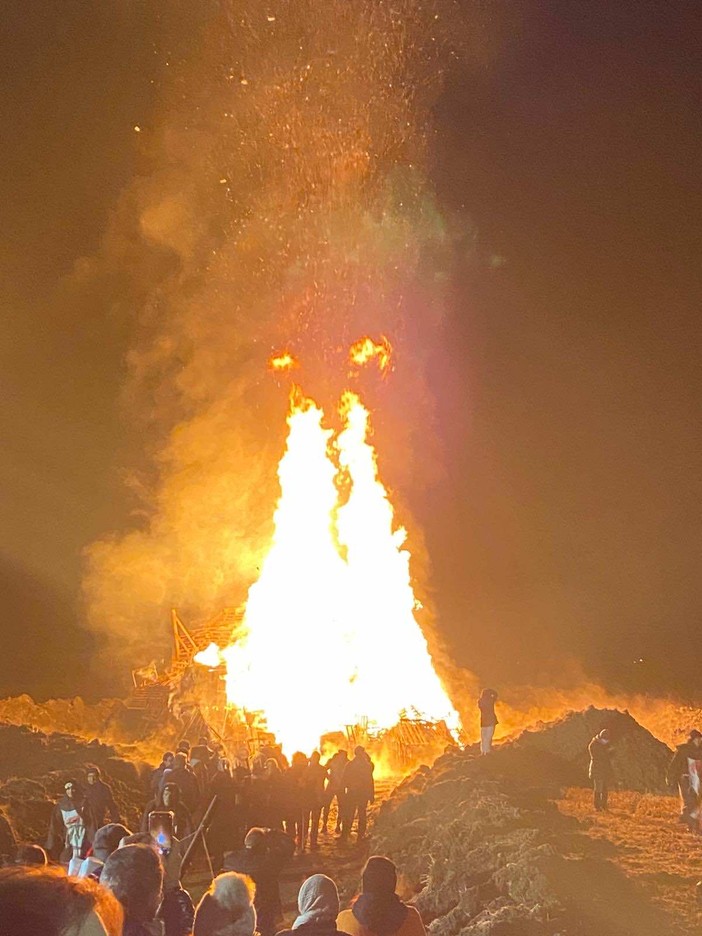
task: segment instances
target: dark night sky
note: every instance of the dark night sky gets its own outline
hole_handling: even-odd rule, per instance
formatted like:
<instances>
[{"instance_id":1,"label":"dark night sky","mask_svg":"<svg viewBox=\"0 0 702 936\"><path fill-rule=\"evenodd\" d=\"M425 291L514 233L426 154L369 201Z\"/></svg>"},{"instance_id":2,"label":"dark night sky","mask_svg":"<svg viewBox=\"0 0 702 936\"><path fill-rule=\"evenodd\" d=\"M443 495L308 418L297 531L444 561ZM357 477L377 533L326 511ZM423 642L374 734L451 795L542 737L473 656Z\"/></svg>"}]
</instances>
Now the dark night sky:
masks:
<instances>
[{"instance_id":1,"label":"dark night sky","mask_svg":"<svg viewBox=\"0 0 702 936\"><path fill-rule=\"evenodd\" d=\"M698 43L702 18L694 3L555 2L519 0L502 6L499 49L489 67L453 75L436 111L438 129L432 155L434 184L447 211L471 217L479 242L456 273L450 337L461 367L452 385L437 388L451 468L446 482L413 508L424 528L434 568L433 584L447 642L459 660L491 683L547 681L566 659L577 659L584 673L608 686L699 694L700 526L700 203L702 70ZM130 339L128 316L118 313L124 284L78 308L66 301L60 284L78 259L96 250L118 196L140 167L135 125L148 125L167 47L171 56L187 56L198 33L182 3L164 24L150 3L26 2L5 5L2 34L0 272L3 333L0 341L2 530L0 580L5 637L0 665L0 692L64 693L109 688L109 676L90 687L58 657L88 661L94 638L77 627L82 548L128 520L118 472L136 444L117 401Z\"/></svg>"}]
</instances>

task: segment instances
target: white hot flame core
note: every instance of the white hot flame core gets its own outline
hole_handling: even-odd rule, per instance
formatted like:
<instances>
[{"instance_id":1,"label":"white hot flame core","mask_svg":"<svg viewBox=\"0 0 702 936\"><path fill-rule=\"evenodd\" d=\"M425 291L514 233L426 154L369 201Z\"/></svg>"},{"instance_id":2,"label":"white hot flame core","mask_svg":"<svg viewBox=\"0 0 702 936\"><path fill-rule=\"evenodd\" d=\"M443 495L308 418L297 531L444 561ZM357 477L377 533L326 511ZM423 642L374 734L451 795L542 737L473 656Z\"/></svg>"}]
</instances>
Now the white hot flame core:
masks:
<instances>
[{"instance_id":1,"label":"white hot flame core","mask_svg":"<svg viewBox=\"0 0 702 936\"><path fill-rule=\"evenodd\" d=\"M227 665L227 699L238 708L264 713L268 726L289 754L298 749L308 753L319 745L320 735L356 724L365 716L380 729L394 726L401 711L415 709L433 720L445 719L452 728L458 726L456 714L434 670L425 639L413 613L417 605L412 588L404 529L394 526L393 509L378 474L374 450L367 440L369 413L355 394L345 393L340 408L345 427L330 448L332 431L322 427L323 413L312 401L292 395L287 446L278 469L281 492L276 511L274 538L257 581L249 591L244 622L245 637L220 652ZM343 501L338 485L349 493Z\"/></svg>"}]
</instances>

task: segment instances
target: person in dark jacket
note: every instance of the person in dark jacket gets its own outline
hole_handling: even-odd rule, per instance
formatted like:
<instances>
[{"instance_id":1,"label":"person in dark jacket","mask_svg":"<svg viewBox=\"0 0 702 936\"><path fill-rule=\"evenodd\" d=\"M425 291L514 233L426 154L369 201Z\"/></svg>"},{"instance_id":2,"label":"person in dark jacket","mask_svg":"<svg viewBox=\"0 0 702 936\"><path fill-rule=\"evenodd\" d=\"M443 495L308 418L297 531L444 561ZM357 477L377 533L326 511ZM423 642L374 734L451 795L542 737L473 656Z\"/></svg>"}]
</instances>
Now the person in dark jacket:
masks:
<instances>
[{"instance_id":1,"label":"person in dark jacket","mask_svg":"<svg viewBox=\"0 0 702 936\"><path fill-rule=\"evenodd\" d=\"M215 802L207 832L207 842L214 868L219 870L225 853L241 847L244 838L243 817L243 809L239 785L232 775L229 762L222 757L218 762L216 773L209 786L207 793L208 803L216 796Z\"/></svg>"},{"instance_id":2,"label":"person in dark jacket","mask_svg":"<svg viewBox=\"0 0 702 936\"><path fill-rule=\"evenodd\" d=\"M168 783L178 784L183 802L191 814L197 810L201 798L199 784L193 772L188 765L185 754L181 752L175 755L173 767L169 770L164 770L162 777L162 788Z\"/></svg>"},{"instance_id":3,"label":"person in dark jacket","mask_svg":"<svg viewBox=\"0 0 702 936\"><path fill-rule=\"evenodd\" d=\"M340 834L344 806L343 802L344 798L343 774L348 763L347 751L342 749L336 752L327 763L328 782L325 793L325 801L322 813L322 822L323 830L327 833L330 810L335 798L337 802L337 812L335 833Z\"/></svg>"},{"instance_id":4,"label":"person in dark jacket","mask_svg":"<svg viewBox=\"0 0 702 936\"><path fill-rule=\"evenodd\" d=\"M395 892L397 884L397 874L395 864L384 856L370 856L362 872L362 892L354 901L351 908L340 913L337 919L338 929L352 936L426 936L423 922L417 909L402 902Z\"/></svg>"},{"instance_id":5,"label":"person in dark jacket","mask_svg":"<svg viewBox=\"0 0 702 936\"><path fill-rule=\"evenodd\" d=\"M48 854L55 859L68 859L68 873L75 876L91 845L97 828L92 809L78 781L71 779L64 784L65 795L58 800L52 812L46 846Z\"/></svg>"},{"instance_id":6,"label":"person in dark jacket","mask_svg":"<svg viewBox=\"0 0 702 936\"><path fill-rule=\"evenodd\" d=\"M481 741L480 745L481 755L485 755L491 752L494 733L498 720L495 711L495 703L498 697L497 692L492 689L484 688L477 702L480 713L480 725Z\"/></svg>"},{"instance_id":7,"label":"person in dark jacket","mask_svg":"<svg viewBox=\"0 0 702 936\"><path fill-rule=\"evenodd\" d=\"M170 811L174 813L174 826L173 833L180 840L190 835L193 830L193 825L190 813L181 800L178 784L167 782L164 787L159 797L149 802L143 812L140 828L141 832L148 832L149 814L154 811Z\"/></svg>"},{"instance_id":8,"label":"person in dark jacket","mask_svg":"<svg viewBox=\"0 0 702 936\"><path fill-rule=\"evenodd\" d=\"M692 827L697 824L700 802L700 792L694 788L699 784L700 770L696 763L702 762L702 733L694 728L690 733L686 742L678 746L667 770L667 781L670 786L676 786L680 795L681 809L679 820Z\"/></svg>"},{"instance_id":9,"label":"person in dark jacket","mask_svg":"<svg viewBox=\"0 0 702 936\"><path fill-rule=\"evenodd\" d=\"M613 770L611 760L612 753L611 736L609 729L605 728L600 731L591 741L588 747L588 752L590 756L589 776L593 784L594 798L594 806L597 811L602 811L608 809L608 794L613 778Z\"/></svg>"},{"instance_id":10,"label":"person in dark jacket","mask_svg":"<svg viewBox=\"0 0 702 936\"><path fill-rule=\"evenodd\" d=\"M120 823L121 817L111 789L108 784L103 781L100 770L97 766L90 766L86 771L87 784L84 793L92 809L98 829L107 822Z\"/></svg>"},{"instance_id":11,"label":"person in dark jacket","mask_svg":"<svg viewBox=\"0 0 702 936\"><path fill-rule=\"evenodd\" d=\"M324 874L314 874L303 882L298 895L298 915L293 924L291 929L281 930L277 936L290 936L294 933L300 936L346 936L337 929L336 919L339 913L339 897L336 883Z\"/></svg>"},{"instance_id":12,"label":"person in dark jacket","mask_svg":"<svg viewBox=\"0 0 702 936\"><path fill-rule=\"evenodd\" d=\"M156 798L163 784L163 775L166 770L172 770L174 763L174 753L170 751L166 751L162 756L161 762L157 768L152 771L149 784L152 798Z\"/></svg>"},{"instance_id":13,"label":"person in dark jacket","mask_svg":"<svg viewBox=\"0 0 702 936\"><path fill-rule=\"evenodd\" d=\"M307 774L308 760L305 754L301 752L294 752L290 768L283 772L284 810L285 830L290 837L294 839L300 849L304 849L304 839L305 785Z\"/></svg>"},{"instance_id":14,"label":"person in dark jacket","mask_svg":"<svg viewBox=\"0 0 702 936\"><path fill-rule=\"evenodd\" d=\"M307 768L303 785L303 835L302 848L304 848L308 838L312 849L317 849L320 818L325 799L325 784L328 770L320 763L321 759L319 751L314 751L311 756Z\"/></svg>"},{"instance_id":15,"label":"person in dark jacket","mask_svg":"<svg viewBox=\"0 0 702 936\"><path fill-rule=\"evenodd\" d=\"M351 831L355 816L358 815L357 835L360 840L365 836L367 820L367 805L374 802L374 764L363 747L359 745L354 749L354 758L348 762L343 775L343 784L345 804L345 814L342 818L342 836L347 838Z\"/></svg>"},{"instance_id":16,"label":"person in dark jacket","mask_svg":"<svg viewBox=\"0 0 702 936\"><path fill-rule=\"evenodd\" d=\"M276 924L282 915L279 879L283 867L295 851L294 843L285 832L277 830L266 830L256 827L249 830L244 841L244 848L225 855L223 867L224 871L232 871L249 876L256 886L254 903L258 924L258 930L261 936L272 936L276 931Z\"/></svg>"}]
</instances>

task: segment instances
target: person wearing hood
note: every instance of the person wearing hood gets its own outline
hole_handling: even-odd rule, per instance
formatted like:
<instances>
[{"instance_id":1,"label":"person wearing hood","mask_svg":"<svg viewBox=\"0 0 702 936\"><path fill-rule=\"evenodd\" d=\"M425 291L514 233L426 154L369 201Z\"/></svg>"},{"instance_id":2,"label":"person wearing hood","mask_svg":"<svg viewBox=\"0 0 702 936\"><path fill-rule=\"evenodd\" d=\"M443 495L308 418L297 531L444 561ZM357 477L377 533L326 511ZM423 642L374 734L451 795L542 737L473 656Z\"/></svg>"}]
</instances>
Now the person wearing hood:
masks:
<instances>
[{"instance_id":1,"label":"person wearing hood","mask_svg":"<svg viewBox=\"0 0 702 936\"><path fill-rule=\"evenodd\" d=\"M394 863L385 856L370 856L362 872L362 892L354 901L351 908L340 913L337 918L337 926L339 930L352 936L426 936L424 925L417 909L402 902L395 892L397 884L397 872Z\"/></svg>"},{"instance_id":2,"label":"person wearing hood","mask_svg":"<svg viewBox=\"0 0 702 936\"><path fill-rule=\"evenodd\" d=\"M179 787L176 783L167 782L163 788L160 796L150 801L147 805L142 816L140 827L140 832L149 832L149 813L156 811L171 811L174 815L173 833L180 841L190 835L193 830L193 825L190 812L181 800Z\"/></svg>"},{"instance_id":3,"label":"person wearing hood","mask_svg":"<svg viewBox=\"0 0 702 936\"><path fill-rule=\"evenodd\" d=\"M65 795L58 800L52 812L46 846L49 855L59 860L64 855L69 856L68 869L69 875L76 875L92 843L97 827L92 809L77 780L69 779L64 786Z\"/></svg>"},{"instance_id":4,"label":"person wearing hood","mask_svg":"<svg viewBox=\"0 0 702 936\"><path fill-rule=\"evenodd\" d=\"M108 784L103 781L100 769L92 764L86 771L87 784L85 791L85 795L93 811L98 828L102 826L107 822L114 823L121 823L121 817L111 789Z\"/></svg>"},{"instance_id":5,"label":"person wearing hood","mask_svg":"<svg viewBox=\"0 0 702 936\"><path fill-rule=\"evenodd\" d=\"M700 780L702 772L702 732L694 728L690 733L686 742L678 746L668 768L666 777L668 785L677 787L681 803L680 822L693 826L698 823L700 816Z\"/></svg>"},{"instance_id":6,"label":"person wearing hood","mask_svg":"<svg viewBox=\"0 0 702 936\"><path fill-rule=\"evenodd\" d=\"M611 760L613 750L611 742L611 734L608 728L604 728L592 739L588 747L588 752L590 756L589 777L593 784L594 798L594 806L597 811L608 810L608 794L613 778L613 770Z\"/></svg>"},{"instance_id":7,"label":"person wearing hood","mask_svg":"<svg viewBox=\"0 0 702 936\"><path fill-rule=\"evenodd\" d=\"M254 899L255 887L249 878L234 872L227 872L217 876L201 899L195 913L193 936L252 936L256 930L257 918L253 903Z\"/></svg>"},{"instance_id":8,"label":"person wearing hood","mask_svg":"<svg viewBox=\"0 0 702 936\"><path fill-rule=\"evenodd\" d=\"M95 835L92 846L92 853L82 861L77 877L90 877L99 882L104 863L107 859L119 846L123 837L131 835L130 830L120 823L110 823L98 829Z\"/></svg>"},{"instance_id":9,"label":"person wearing hood","mask_svg":"<svg viewBox=\"0 0 702 936\"><path fill-rule=\"evenodd\" d=\"M294 933L304 936L346 936L337 927L337 918L340 908L338 891L335 882L324 874L314 874L303 882L298 895L298 914L290 929L282 930L276 936L290 936Z\"/></svg>"},{"instance_id":10,"label":"person wearing hood","mask_svg":"<svg viewBox=\"0 0 702 936\"><path fill-rule=\"evenodd\" d=\"M342 836L346 837L350 834L355 816L358 815L357 835L359 840L364 838L366 830L368 804L374 802L375 791L374 786L374 765L371 759L363 747L359 744L354 751L354 758L346 765L343 776L344 800L344 814L342 818Z\"/></svg>"}]
</instances>

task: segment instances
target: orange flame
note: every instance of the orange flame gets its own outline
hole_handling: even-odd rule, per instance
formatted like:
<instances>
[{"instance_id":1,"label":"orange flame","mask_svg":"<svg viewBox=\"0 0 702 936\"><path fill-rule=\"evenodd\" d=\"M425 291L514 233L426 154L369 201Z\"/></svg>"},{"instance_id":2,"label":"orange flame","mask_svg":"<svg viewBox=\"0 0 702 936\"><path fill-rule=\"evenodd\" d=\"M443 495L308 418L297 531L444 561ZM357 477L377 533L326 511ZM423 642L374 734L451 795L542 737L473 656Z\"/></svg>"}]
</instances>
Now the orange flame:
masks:
<instances>
[{"instance_id":1,"label":"orange flame","mask_svg":"<svg viewBox=\"0 0 702 936\"><path fill-rule=\"evenodd\" d=\"M272 356L269 360L269 365L270 369L280 371L287 371L295 368L299 366L298 362L292 354L288 351L285 351L277 355Z\"/></svg>"},{"instance_id":2,"label":"orange flame","mask_svg":"<svg viewBox=\"0 0 702 936\"><path fill-rule=\"evenodd\" d=\"M281 493L275 513L275 532L259 578L249 591L244 621L245 637L216 654L227 663L227 697L236 708L264 713L267 724L288 754L297 749L309 752L319 745L321 735L367 720L378 729L393 727L402 711L415 710L433 720L445 719L451 727L458 727L458 718L434 670L425 639L414 615L416 603L411 580L405 530L395 524L393 508L378 473L375 452L368 440L369 414L356 394L344 393L340 408L344 428L333 441L333 431L323 427L324 412L296 387L290 398L287 447L278 468Z\"/></svg>"},{"instance_id":3,"label":"orange flame","mask_svg":"<svg viewBox=\"0 0 702 936\"><path fill-rule=\"evenodd\" d=\"M349 354L350 361L358 366L362 366L372 360L376 360L381 373L385 373L390 363L392 352L392 347L389 341L385 336L381 336L378 342L372 341L374 340L367 336L358 340L351 346Z\"/></svg>"}]
</instances>

